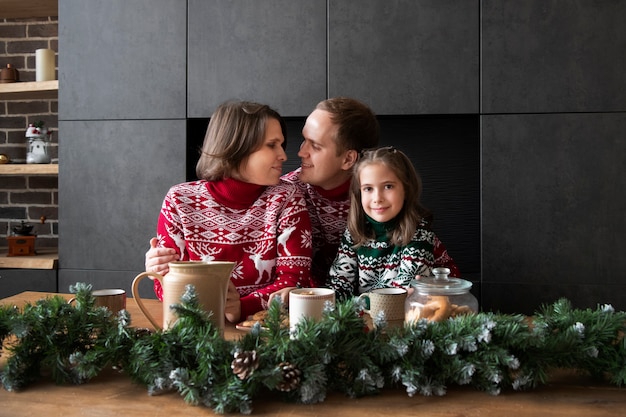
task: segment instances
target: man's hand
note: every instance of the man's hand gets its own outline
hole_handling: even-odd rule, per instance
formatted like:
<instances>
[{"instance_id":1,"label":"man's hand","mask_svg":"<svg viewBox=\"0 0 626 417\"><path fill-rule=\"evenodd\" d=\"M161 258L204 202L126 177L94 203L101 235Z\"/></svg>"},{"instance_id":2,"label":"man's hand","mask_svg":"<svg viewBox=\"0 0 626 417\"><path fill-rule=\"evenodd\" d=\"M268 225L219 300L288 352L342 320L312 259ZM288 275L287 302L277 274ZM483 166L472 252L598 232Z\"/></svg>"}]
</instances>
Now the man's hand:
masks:
<instances>
[{"instance_id":1,"label":"man's hand","mask_svg":"<svg viewBox=\"0 0 626 417\"><path fill-rule=\"evenodd\" d=\"M226 302L225 311L225 316L228 321L232 323L239 323L241 316L241 309L240 296L234 284L229 279L229 284Z\"/></svg>"}]
</instances>

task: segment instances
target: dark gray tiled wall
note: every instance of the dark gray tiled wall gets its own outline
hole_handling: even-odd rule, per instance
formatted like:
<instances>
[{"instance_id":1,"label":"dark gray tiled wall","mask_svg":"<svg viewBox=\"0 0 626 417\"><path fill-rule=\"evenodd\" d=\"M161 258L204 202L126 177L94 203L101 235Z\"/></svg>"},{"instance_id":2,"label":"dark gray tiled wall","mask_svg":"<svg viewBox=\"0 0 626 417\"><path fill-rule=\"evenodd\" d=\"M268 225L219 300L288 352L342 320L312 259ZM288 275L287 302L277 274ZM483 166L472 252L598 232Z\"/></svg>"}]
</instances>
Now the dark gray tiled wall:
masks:
<instances>
[{"instance_id":1,"label":"dark gray tiled wall","mask_svg":"<svg viewBox=\"0 0 626 417\"><path fill-rule=\"evenodd\" d=\"M496 312L525 314L530 315L536 312L544 305L548 305L562 298L569 300L574 308L583 309L587 308L594 309L601 305L610 304L616 309L624 311L626 303L626 285L606 285L596 282L589 284L565 284L533 283L518 282L514 283L481 283L482 288L481 295L484 299L489 300L489 310Z\"/></svg>"},{"instance_id":2,"label":"dark gray tiled wall","mask_svg":"<svg viewBox=\"0 0 626 417\"><path fill-rule=\"evenodd\" d=\"M483 298L489 300L488 305L506 308L521 304L534 305L569 294L578 302L585 305L608 302L626 309L626 294L623 290L626 281L620 272L626 269L624 237L626 233L626 200L623 192L626 188L626 143L623 133L626 129L626 113L585 113L482 116L482 161ZM523 302L518 299L517 286L526 286ZM501 300L515 301L511 306Z\"/></svg>"},{"instance_id":3,"label":"dark gray tiled wall","mask_svg":"<svg viewBox=\"0 0 626 417\"><path fill-rule=\"evenodd\" d=\"M626 105L626 56L624 52L626 43L626 31L623 24L626 17L626 1L608 1L598 2L581 0L573 1L540 0L520 1L482 0L481 5L482 12L481 25L482 59L481 66L483 113L520 113L594 111L626 111Z\"/></svg>"},{"instance_id":4,"label":"dark gray tiled wall","mask_svg":"<svg viewBox=\"0 0 626 417\"><path fill-rule=\"evenodd\" d=\"M0 269L0 298L8 297L24 291L32 291L57 292L57 270L13 269Z\"/></svg>"},{"instance_id":5,"label":"dark gray tiled wall","mask_svg":"<svg viewBox=\"0 0 626 417\"><path fill-rule=\"evenodd\" d=\"M612 302L616 308L626 309L625 279L619 273L626 265L623 237L626 233L626 199L623 192L626 187L626 141L623 133L626 126L626 57L623 53L626 36L623 20L626 15L626 2L544 1L505 2L486 0L481 2L482 200L483 265L482 290L483 308L531 313L540 303L566 296L580 307L593 307L598 303Z\"/></svg>"},{"instance_id":6,"label":"dark gray tiled wall","mask_svg":"<svg viewBox=\"0 0 626 417\"><path fill-rule=\"evenodd\" d=\"M59 120L157 119L177 119L186 117L186 48L187 0L111 0L103 1L63 0L59 2ZM98 137L96 132L85 132L85 138Z\"/></svg>"},{"instance_id":7,"label":"dark gray tiled wall","mask_svg":"<svg viewBox=\"0 0 626 417\"><path fill-rule=\"evenodd\" d=\"M326 1L295 0L269 0L246 2L235 2L228 0L189 0L188 117L209 117L220 103L233 99L243 99L272 104L283 116L299 116L307 114L316 103L326 98Z\"/></svg>"},{"instance_id":8,"label":"dark gray tiled wall","mask_svg":"<svg viewBox=\"0 0 626 417\"><path fill-rule=\"evenodd\" d=\"M60 128L64 133L64 146L60 148L59 203L61 228L59 253L61 271L70 269L89 270L122 270L143 271L143 258L148 246L148 239L156 234L156 223L163 197L170 186L185 179L185 120L151 120L121 121L111 120L91 121L60 121ZM98 132L97 137L84 137L87 131Z\"/></svg>"},{"instance_id":9,"label":"dark gray tiled wall","mask_svg":"<svg viewBox=\"0 0 626 417\"><path fill-rule=\"evenodd\" d=\"M359 98L371 105L376 113L382 115L405 114L432 114L477 113L479 103L479 2L450 0L422 1L337 0L329 2L329 20L328 73L329 97L344 95Z\"/></svg>"}]
</instances>

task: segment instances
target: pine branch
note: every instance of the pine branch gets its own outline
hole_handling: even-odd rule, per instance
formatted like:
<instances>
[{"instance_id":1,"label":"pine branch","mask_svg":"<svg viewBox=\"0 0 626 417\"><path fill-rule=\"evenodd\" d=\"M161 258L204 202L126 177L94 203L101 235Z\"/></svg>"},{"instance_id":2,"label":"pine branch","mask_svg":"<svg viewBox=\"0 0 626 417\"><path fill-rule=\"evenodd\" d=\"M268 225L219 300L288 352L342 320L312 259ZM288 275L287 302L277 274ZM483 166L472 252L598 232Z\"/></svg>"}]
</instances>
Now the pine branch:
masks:
<instances>
[{"instance_id":1,"label":"pine branch","mask_svg":"<svg viewBox=\"0 0 626 417\"><path fill-rule=\"evenodd\" d=\"M0 377L6 390L18 390L39 379L45 370L58 383L84 383L110 365L121 369L135 381L144 384L151 395L176 389L186 403L206 406L218 413L252 413L253 400L269 393L284 400L312 404L324 401L328 392L337 391L352 397L375 394L385 387L400 387L410 395L445 395L450 385L468 385L497 396L503 389L528 389L546 383L551 371L557 368L568 368L603 378L618 386L626 384L626 314L606 305L584 310L574 309L566 299L544 306L532 317L488 313L460 316L436 324L422 320L402 328L388 329L383 319L376 318L376 330L368 330L362 317L362 306L357 299L326 306L322 320L304 319L292 333L284 323L285 309L277 302L270 306L265 329L257 325L239 340L225 341L210 319L212 314L201 310L193 287L188 287L180 302L172 307L178 319L169 329L153 332L128 327L129 319L126 311L112 318L107 309L95 308L89 285L76 284L76 303L71 305L58 296L25 305L22 311L8 307L0 307L0 340L15 340L10 346L1 345L10 355Z\"/></svg>"}]
</instances>

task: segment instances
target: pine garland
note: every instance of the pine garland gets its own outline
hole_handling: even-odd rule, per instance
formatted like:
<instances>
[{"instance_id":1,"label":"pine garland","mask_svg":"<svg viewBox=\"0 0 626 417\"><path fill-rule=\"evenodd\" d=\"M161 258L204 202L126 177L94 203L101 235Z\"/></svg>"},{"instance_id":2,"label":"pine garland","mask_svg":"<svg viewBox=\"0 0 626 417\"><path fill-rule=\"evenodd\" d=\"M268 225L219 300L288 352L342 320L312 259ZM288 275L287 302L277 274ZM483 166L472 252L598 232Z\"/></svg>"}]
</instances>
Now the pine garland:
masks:
<instances>
[{"instance_id":1,"label":"pine garland","mask_svg":"<svg viewBox=\"0 0 626 417\"><path fill-rule=\"evenodd\" d=\"M116 367L154 394L176 390L188 404L205 406L218 413L251 414L254 400L270 393L285 400L309 404L323 402L329 392L342 392L351 397L377 394L384 388L404 389L408 395L445 395L449 386L468 385L497 396L503 389L523 390L545 384L551 371L558 368L573 369L620 386L626 384L626 312L616 312L609 304L586 310L574 309L565 298L541 307L530 321L526 316L488 313L461 316L438 323L423 321L401 328L387 328L383 317L376 317L376 330L368 330L362 317L363 305L357 299L326 306L322 321L306 320L292 333L281 324L285 314L279 302L272 303L264 329L257 324L239 340L225 341L209 319L211 314L201 310L193 287L188 287L179 304L172 307L180 320L167 330L154 332L131 328L126 310L114 317L105 308L95 308L90 286L79 283L70 290L76 293L76 303L71 304L57 296L26 305L21 311L11 306L0 307L0 346L10 353L6 365L0 372L0 378L5 390L21 390L49 373L56 383L73 384L85 383L107 367Z\"/></svg>"}]
</instances>

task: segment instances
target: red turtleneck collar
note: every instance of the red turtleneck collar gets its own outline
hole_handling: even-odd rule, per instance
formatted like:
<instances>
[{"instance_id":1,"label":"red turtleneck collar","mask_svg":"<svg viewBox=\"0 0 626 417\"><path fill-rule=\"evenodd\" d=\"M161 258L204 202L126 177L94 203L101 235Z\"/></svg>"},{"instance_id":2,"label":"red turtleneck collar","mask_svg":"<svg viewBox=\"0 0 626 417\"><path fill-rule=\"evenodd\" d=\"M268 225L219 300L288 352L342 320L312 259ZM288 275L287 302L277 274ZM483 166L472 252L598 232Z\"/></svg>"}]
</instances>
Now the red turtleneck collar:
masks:
<instances>
[{"instance_id":1,"label":"red turtleneck collar","mask_svg":"<svg viewBox=\"0 0 626 417\"><path fill-rule=\"evenodd\" d=\"M351 180L350 179L345 182L339 186L333 189L327 190L317 186L313 186L316 191L323 197L330 200L334 201L338 201L348 199L348 194Z\"/></svg>"},{"instance_id":2,"label":"red turtleneck collar","mask_svg":"<svg viewBox=\"0 0 626 417\"><path fill-rule=\"evenodd\" d=\"M231 178L227 178L219 181L207 181L207 189L217 202L231 208L238 209L244 209L250 207L256 201L266 188L266 186L248 183Z\"/></svg>"}]
</instances>

